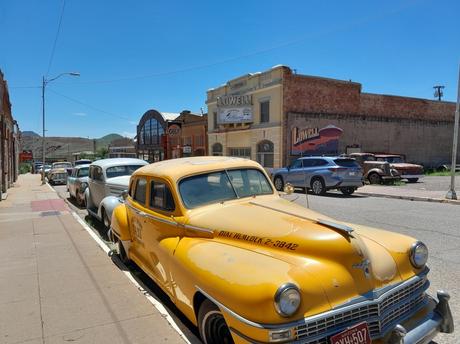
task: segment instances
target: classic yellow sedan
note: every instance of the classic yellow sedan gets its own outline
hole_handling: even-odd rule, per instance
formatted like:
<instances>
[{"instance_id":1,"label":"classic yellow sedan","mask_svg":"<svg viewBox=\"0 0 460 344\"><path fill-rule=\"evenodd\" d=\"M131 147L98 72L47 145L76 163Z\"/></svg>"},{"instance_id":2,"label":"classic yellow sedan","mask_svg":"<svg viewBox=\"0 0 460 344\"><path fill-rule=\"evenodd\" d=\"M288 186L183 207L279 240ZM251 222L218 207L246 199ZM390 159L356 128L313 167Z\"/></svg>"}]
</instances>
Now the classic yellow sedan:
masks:
<instances>
[{"instance_id":1,"label":"classic yellow sedan","mask_svg":"<svg viewBox=\"0 0 460 344\"><path fill-rule=\"evenodd\" d=\"M113 238L117 242L118 254L124 262L133 261L149 275L168 295L180 310L196 325L205 343L253 343L292 342L318 344L427 343L439 332L453 332L453 321L446 292L439 291L435 299L426 293L428 286L427 247L416 239L392 232L339 222L281 198L264 170L258 163L244 159L225 157L194 157L159 162L140 168L132 175L124 203L115 208L112 219Z\"/></svg>"}]
</instances>

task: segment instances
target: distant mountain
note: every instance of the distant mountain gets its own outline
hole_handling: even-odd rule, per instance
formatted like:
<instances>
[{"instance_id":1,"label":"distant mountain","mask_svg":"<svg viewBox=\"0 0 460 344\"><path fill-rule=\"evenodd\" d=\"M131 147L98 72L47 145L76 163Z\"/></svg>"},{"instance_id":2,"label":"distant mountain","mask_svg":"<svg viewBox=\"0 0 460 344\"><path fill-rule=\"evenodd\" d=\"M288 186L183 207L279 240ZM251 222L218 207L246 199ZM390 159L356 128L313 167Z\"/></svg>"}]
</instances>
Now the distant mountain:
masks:
<instances>
[{"instance_id":1,"label":"distant mountain","mask_svg":"<svg viewBox=\"0 0 460 344\"><path fill-rule=\"evenodd\" d=\"M37 137L41 137L40 135L33 131L22 131L21 134L23 136Z\"/></svg>"},{"instance_id":2,"label":"distant mountain","mask_svg":"<svg viewBox=\"0 0 460 344\"><path fill-rule=\"evenodd\" d=\"M102 147L107 147L112 141L117 140L122 138L124 137L118 134L112 133L107 135L106 135L98 139L96 139L96 142L97 148Z\"/></svg>"}]
</instances>

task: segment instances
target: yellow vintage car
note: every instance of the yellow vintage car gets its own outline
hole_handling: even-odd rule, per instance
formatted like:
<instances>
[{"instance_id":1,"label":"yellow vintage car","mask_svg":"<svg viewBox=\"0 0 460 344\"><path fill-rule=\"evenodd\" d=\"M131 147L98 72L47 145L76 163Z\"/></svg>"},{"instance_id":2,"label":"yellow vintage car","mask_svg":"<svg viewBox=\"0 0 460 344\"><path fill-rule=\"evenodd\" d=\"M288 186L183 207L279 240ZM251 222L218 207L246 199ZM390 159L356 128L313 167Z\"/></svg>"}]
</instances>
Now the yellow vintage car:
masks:
<instances>
[{"instance_id":1,"label":"yellow vintage car","mask_svg":"<svg viewBox=\"0 0 460 344\"><path fill-rule=\"evenodd\" d=\"M439 332L453 332L453 322L446 292L439 291L436 300L426 293L428 286L427 247L416 239L392 232L339 222L281 198L264 170L258 163L244 159L225 157L194 157L159 162L140 168L131 176L129 190L124 202L114 210L111 228L119 256L124 262L133 261L157 283L191 322L197 326L204 343L255 343L290 342L318 344L401 343L426 343Z\"/></svg>"}]
</instances>

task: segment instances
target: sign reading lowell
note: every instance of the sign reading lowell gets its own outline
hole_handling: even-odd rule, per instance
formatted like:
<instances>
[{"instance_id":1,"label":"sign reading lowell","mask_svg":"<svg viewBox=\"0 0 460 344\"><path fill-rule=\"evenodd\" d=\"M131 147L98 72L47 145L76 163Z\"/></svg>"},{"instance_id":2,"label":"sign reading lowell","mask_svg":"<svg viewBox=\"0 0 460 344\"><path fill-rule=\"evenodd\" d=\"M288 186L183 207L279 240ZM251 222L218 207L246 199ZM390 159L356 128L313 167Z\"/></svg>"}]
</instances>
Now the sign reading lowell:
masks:
<instances>
[{"instance_id":1,"label":"sign reading lowell","mask_svg":"<svg viewBox=\"0 0 460 344\"><path fill-rule=\"evenodd\" d=\"M218 116L217 120L218 124L241 123L249 123L253 121L252 110L252 95L234 95L232 96L224 96L218 97L217 101L218 111Z\"/></svg>"},{"instance_id":2,"label":"sign reading lowell","mask_svg":"<svg viewBox=\"0 0 460 344\"><path fill-rule=\"evenodd\" d=\"M321 129L317 128L308 128L300 129L296 127L293 128L291 133L292 137L291 144L291 155L315 155L334 154L338 154L338 148L339 138L342 134L343 130L333 125L329 125Z\"/></svg>"}]
</instances>

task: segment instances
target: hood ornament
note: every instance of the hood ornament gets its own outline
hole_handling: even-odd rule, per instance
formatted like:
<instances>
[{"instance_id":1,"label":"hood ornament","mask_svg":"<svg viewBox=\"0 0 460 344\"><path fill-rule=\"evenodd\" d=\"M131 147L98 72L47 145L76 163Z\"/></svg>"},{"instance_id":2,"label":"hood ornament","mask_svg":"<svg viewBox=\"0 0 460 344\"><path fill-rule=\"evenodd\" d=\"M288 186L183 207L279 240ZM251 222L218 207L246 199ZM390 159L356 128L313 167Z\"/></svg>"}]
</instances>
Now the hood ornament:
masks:
<instances>
[{"instance_id":1,"label":"hood ornament","mask_svg":"<svg viewBox=\"0 0 460 344\"><path fill-rule=\"evenodd\" d=\"M366 279L370 279L371 278L370 273L370 261L367 259L366 259L361 262L357 264L353 264L352 267L352 268L364 270L363 271L366 278Z\"/></svg>"}]
</instances>

